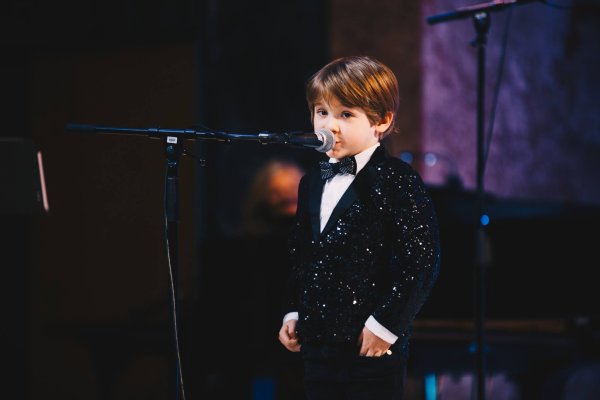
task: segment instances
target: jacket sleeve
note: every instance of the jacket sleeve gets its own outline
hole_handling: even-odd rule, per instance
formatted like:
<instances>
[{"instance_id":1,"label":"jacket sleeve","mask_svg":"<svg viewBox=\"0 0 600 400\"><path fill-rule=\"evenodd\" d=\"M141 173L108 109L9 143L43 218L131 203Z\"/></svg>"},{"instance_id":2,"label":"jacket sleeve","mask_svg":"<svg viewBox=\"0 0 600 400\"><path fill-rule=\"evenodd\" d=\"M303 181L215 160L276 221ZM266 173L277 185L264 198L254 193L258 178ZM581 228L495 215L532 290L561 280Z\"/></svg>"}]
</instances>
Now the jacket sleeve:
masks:
<instances>
[{"instance_id":1,"label":"jacket sleeve","mask_svg":"<svg viewBox=\"0 0 600 400\"><path fill-rule=\"evenodd\" d=\"M387 272L391 280L373 315L376 320L397 336L409 336L413 320L428 297L439 273L440 263L440 253L439 230L435 208L423 182L417 173L411 170L398 176L389 188L388 201L385 208L387 224L385 241L391 245L391 252L387 268Z\"/></svg>"},{"instance_id":2,"label":"jacket sleeve","mask_svg":"<svg viewBox=\"0 0 600 400\"><path fill-rule=\"evenodd\" d=\"M298 191L298 204L295 219L288 240L288 274L285 288L283 292L282 311L284 316L290 312L298 311L298 298L299 286L302 274L302 268L301 268L305 243L302 239L307 229L310 230L310 217L308 209L308 177L304 176L300 182Z\"/></svg>"}]
</instances>

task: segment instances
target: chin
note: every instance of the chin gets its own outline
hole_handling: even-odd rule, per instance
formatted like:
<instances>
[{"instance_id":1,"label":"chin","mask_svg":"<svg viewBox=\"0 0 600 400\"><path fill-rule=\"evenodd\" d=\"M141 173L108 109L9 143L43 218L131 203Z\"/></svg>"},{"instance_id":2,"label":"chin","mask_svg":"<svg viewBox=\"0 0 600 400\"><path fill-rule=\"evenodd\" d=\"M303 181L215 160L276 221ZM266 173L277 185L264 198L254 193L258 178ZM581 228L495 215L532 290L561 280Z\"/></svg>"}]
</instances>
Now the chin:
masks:
<instances>
[{"instance_id":1,"label":"chin","mask_svg":"<svg viewBox=\"0 0 600 400\"><path fill-rule=\"evenodd\" d=\"M346 156L346 152L342 150L338 150L334 149L335 150L330 150L330 151L326 153L330 158L333 158L340 159Z\"/></svg>"}]
</instances>

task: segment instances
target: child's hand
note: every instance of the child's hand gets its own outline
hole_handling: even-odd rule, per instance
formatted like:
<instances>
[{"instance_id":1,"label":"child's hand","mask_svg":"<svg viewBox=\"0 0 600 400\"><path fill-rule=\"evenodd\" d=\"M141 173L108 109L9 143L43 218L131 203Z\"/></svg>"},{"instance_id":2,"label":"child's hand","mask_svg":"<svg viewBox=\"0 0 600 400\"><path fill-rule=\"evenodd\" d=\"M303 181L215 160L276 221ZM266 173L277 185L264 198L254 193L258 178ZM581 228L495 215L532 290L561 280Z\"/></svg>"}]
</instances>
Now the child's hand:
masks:
<instances>
[{"instance_id":1,"label":"child's hand","mask_svg":"<svg viewBox=\"0 0 600 400\"><path fill-rule=\"evenodd\" d=\"M379 357L385 354L388 350L391 344L385 341L377 336L371 332L368 328L364 327L362 332L359 337L360 351L360 356L375 357Z\"/></svg>"},{"instance_id":2,"label":"child's hand","mask_svg":"<svg viewBox=\"0 0 600 400\"><path fill-rule=\"evenodd\" d=\"M298 340L295 330L297 320L289 320L283 324L279 332L279 340L289 351L296 352L300 351L301 346Z\"/></svg>"}]
</instances>

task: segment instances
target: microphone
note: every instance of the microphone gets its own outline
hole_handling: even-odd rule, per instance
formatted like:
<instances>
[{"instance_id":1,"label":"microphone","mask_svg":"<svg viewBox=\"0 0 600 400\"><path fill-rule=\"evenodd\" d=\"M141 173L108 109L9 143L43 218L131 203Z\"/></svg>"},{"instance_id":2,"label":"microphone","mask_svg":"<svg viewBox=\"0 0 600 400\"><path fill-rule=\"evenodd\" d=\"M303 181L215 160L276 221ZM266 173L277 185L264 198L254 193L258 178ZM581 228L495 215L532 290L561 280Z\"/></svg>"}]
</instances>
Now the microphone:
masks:
<instances>
[{"instance_id":1,"label":"microphone","mask_svg":"<svg viewBox=\"0 0 600 400\"><path fill-rule=\"evenodd\" d=\"M312 148L320 152L326 152L332 149L335 143L335 139L333 134L330 129L323 128L314 132L308 133L293 133L287 134L287 142L293 145L300 145L300 146Z\"/></svg>"}]
</instances>

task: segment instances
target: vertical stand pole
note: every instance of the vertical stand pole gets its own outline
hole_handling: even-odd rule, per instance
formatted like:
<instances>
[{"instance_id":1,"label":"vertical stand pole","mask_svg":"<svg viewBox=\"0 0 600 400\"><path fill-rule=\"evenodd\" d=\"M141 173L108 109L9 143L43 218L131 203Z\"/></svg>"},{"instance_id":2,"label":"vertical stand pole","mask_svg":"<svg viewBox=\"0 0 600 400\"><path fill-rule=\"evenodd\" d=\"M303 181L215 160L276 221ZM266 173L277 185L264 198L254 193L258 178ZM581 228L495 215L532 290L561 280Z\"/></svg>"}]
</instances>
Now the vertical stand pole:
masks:
<instances>
[{"instance_id":1,"label":"vertical stand pole","mask_svg":"<svg viewBox=\"0 0 600 400\"><path fill-rule=\"evenodd\" d=\"M166 171L165 200L165 209L168 261L169 269L171 276L171 287L172 291L170 313L173 330L173 351L174 357L170 358L175 366L175 376L171 380L176 400L180 398L179 384L181 379L181 368L179 359L178 328L177 318L179 294L178 287L179 278L178 269L178 245L179 211L178 199L179 195L179 160L182 153L182 145L178 137L167 136L165 139Z\"/></svg>"},{"instance_id":2,"label":"vertical stand pole","mask_svg":"<svg viewBox=\"0 0 600 400\"><path fill-rule=\"evenodd\" d=\"M487 42L487 34L491 23L489 14L485 12L480 12L473 15L473 19L477 34L472 43L478 50L477 93L477 184L475 224L475 256L474 275L475 279L474 292L475 336L476 343L475 347L476 389L478 400L485 400L485 340L484 335L485 325L485 233L482 219L483 213L484 185L483 187L485 153L484 144L485 112L485 49Z\"/></svg>"}]
</instances>

